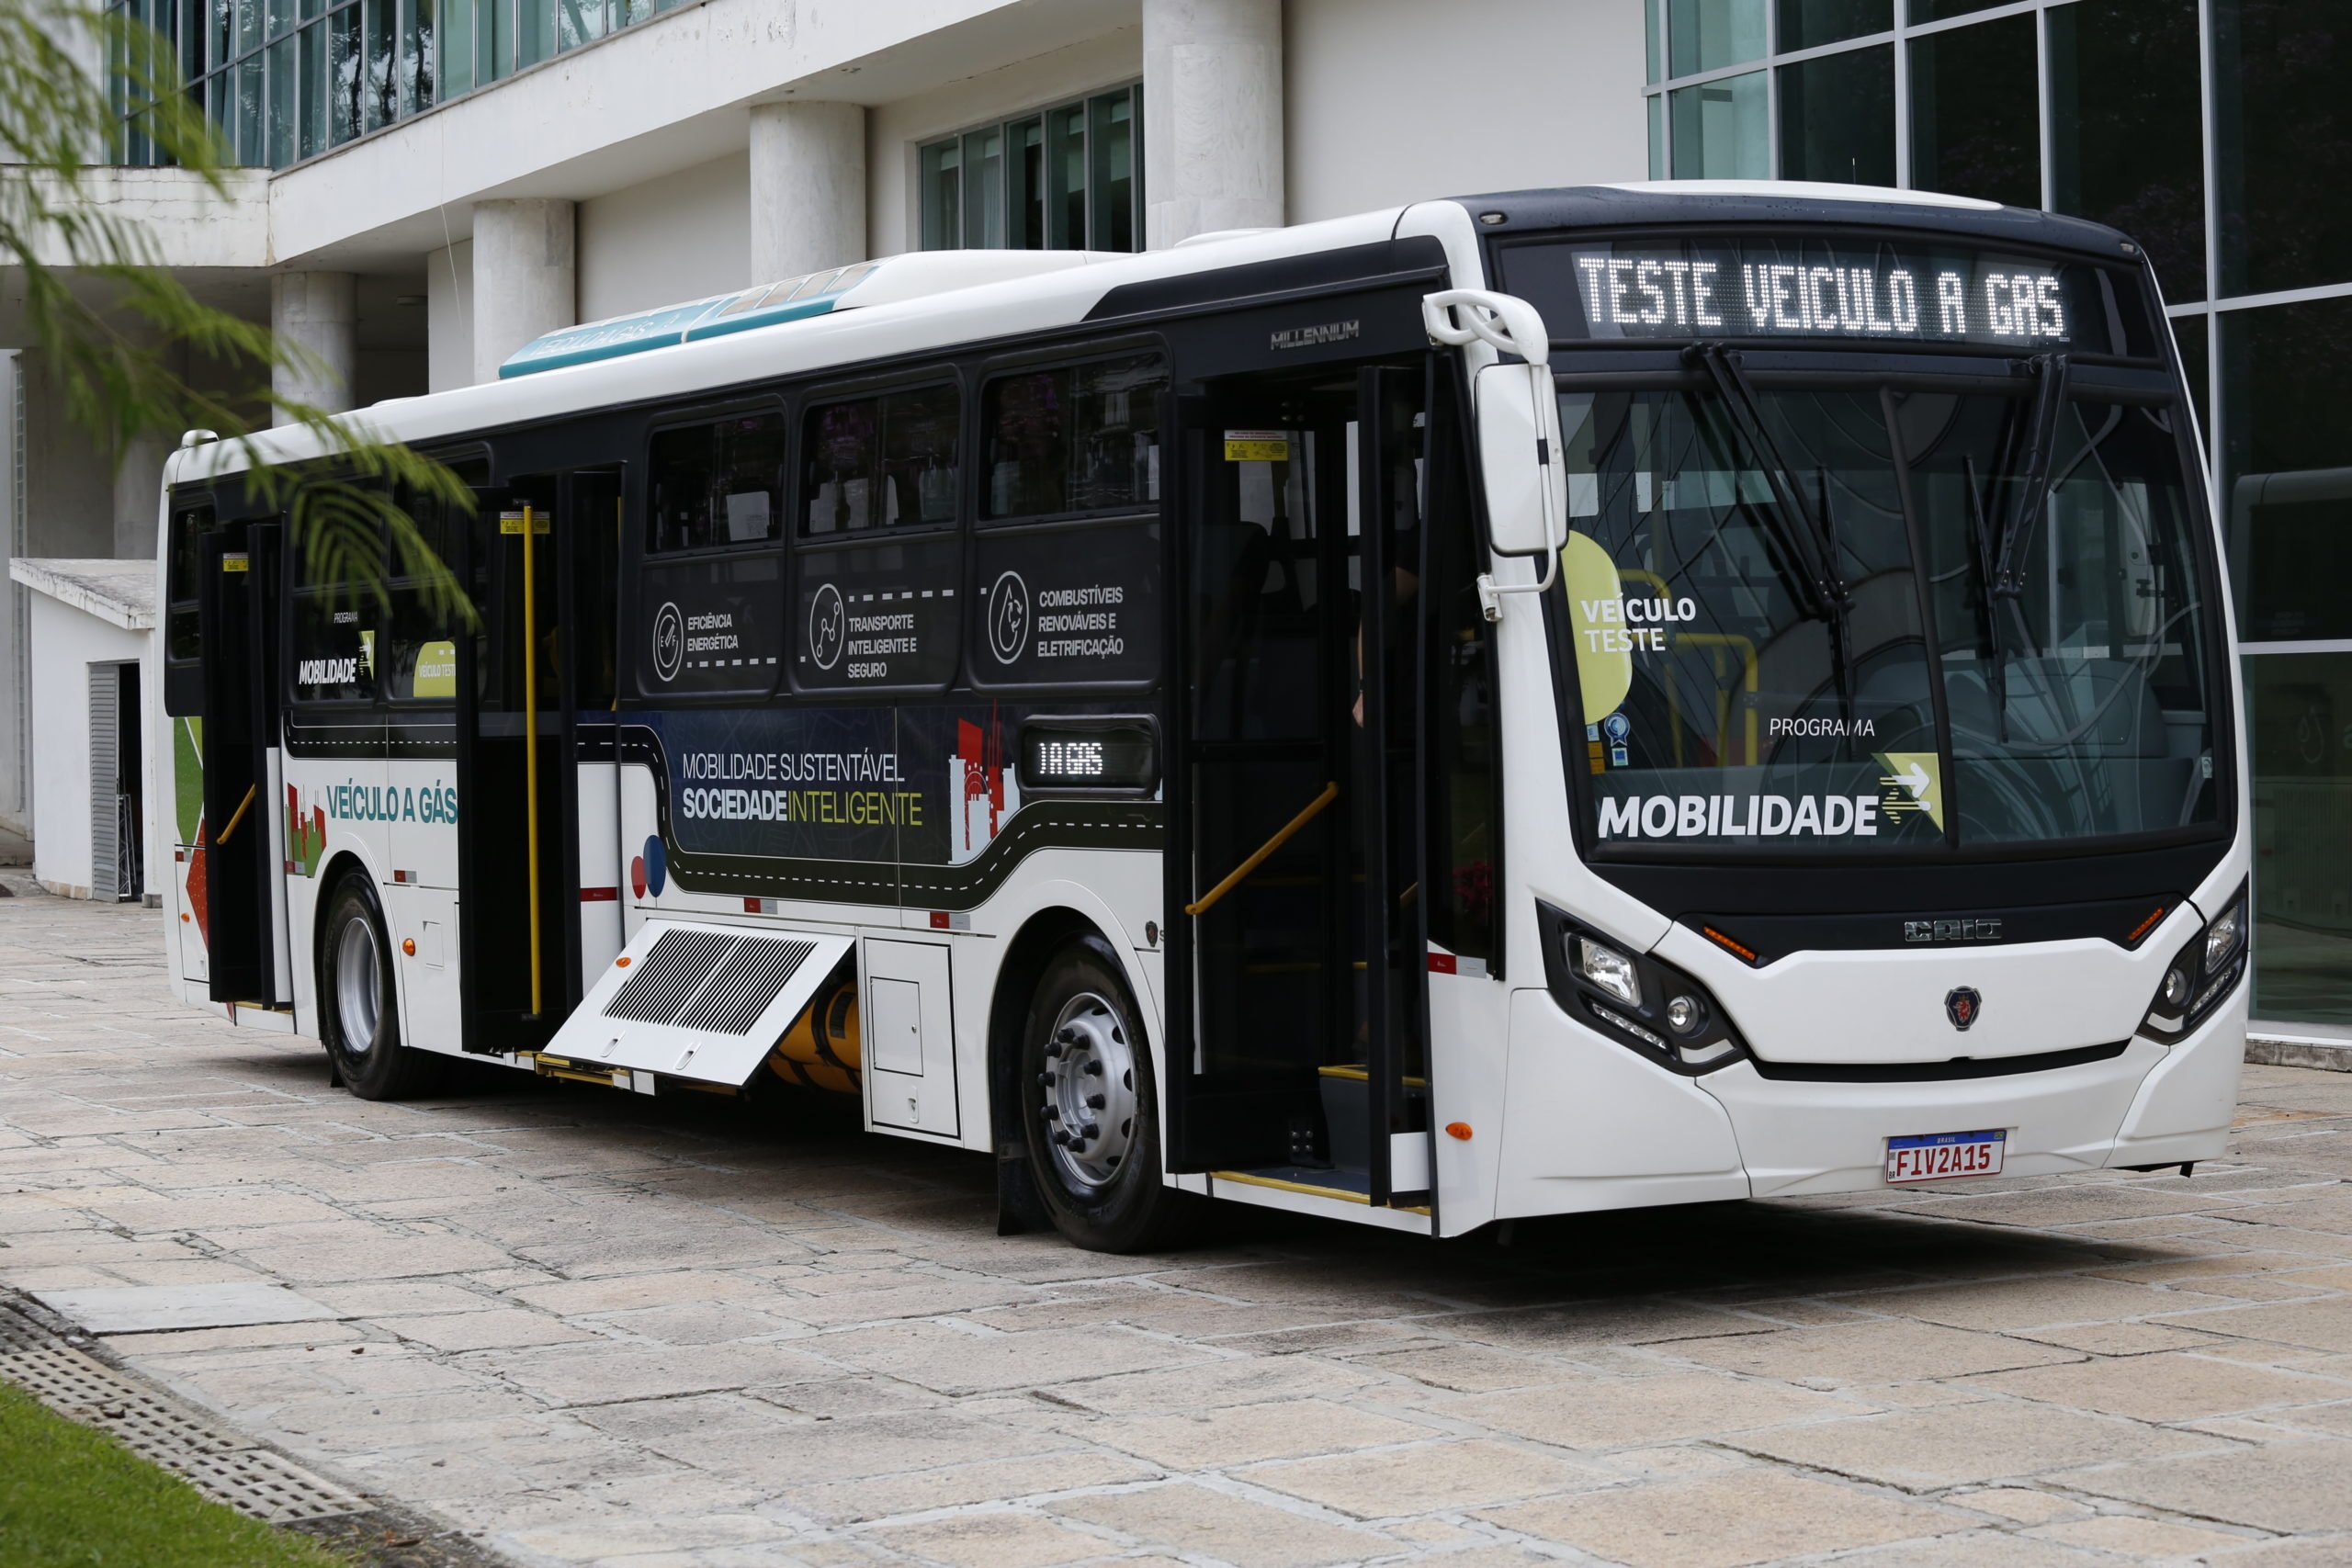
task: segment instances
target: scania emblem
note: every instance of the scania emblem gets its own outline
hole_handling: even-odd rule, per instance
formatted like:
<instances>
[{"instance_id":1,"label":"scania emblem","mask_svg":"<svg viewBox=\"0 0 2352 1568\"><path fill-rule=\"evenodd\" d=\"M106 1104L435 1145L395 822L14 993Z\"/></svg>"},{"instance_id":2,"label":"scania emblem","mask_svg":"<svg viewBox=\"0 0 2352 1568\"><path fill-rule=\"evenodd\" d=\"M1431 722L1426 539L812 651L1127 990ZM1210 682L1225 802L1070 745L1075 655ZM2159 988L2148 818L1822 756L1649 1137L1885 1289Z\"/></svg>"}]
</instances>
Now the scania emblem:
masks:
<instances>
[{"instance_id":1,"label":"scania emblem","mask_svg":"<svg viewBox=\"0 0 2352 1568\"><path fill-rule=\"evenodd\" d=\"M1981 1011L1982 999L1978 991L1973 987L1962 987L1950 990L1945 999L1945 1011L1955 1030L1965 1032L1975 1022Z\"/></svg>"}]
</instances>

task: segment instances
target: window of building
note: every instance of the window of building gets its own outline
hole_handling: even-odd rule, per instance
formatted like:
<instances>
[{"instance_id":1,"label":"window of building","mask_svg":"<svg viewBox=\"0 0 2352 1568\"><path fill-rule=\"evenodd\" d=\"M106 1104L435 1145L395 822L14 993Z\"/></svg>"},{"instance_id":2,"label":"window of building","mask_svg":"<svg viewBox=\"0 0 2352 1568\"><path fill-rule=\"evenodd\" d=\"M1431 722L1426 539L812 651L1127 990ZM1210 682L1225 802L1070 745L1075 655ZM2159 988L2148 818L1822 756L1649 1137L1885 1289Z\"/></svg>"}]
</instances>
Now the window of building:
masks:
<instances>
[{"instance_id":1,"label":"window of building","mask_svg":"<svg viewBox=\"0 0 2352 1568\"><path fill-rule=\"evenodd\" d=\"M933 386L810 406L803 417L802 536L806 537L885 527L951 524L956 519L959 490L959 398L954 386Z\"/></svg>"},{"instance_id":2,"label":"window of building","mask_svg":"<svg viewBox=\"0 0 2352 1568\"><path fill-rule=\"evenodd\" d=\"M2042 205L2036 73L2037 17L2021 14L1976 25L1928 33L1909 41L1912 182L1919 187L2030 208Z\"/></svg>"},{"instance_id":3,"label":"window of building","mask_svg":"<svg viewBox=\"0 0 2352 1568\"><path fill-rule=\"evenodd\" d=\"M1141 148L1142 87L1137 84L931 142L919 149L921 242L923 249L978 248L1137 250L1144 234Z\"/></svg>"},{"instance_id":4,"label":"window of building","mask_svg":"<svg viewBox=\"0 0 2352 1568\"><path fill-rule=\"evenodd\" d=\"M1078 366L1040 368L1004 376L989 382L983 400L983 434L986 446L982 515L989 519L1156 507L1160 494L1159 397L1166 385L1166 365L1155 356L1139 355Z\"/></svg>"},{"instance_id":5,"label":"window of building","mask_svg":"<svg viewBox=\"0 0 2352 1568\"><path fill-rule=\"evenodd\" d=\"M742 546L775 540L781 536L786 423L780 413L764 411L733 414L716 421L658 430L650 440L649 453L648 550L655 554Z\"/></svg>"},{"instance_id":6,"label":"window of building","mask_svg":"<svg viewBox=\"0 0 2352 1568\"><path fill-rule=\"evenodd\" d=\"M1783 178L1885 186L1896 184L1894 50L1891 44L1824 55L1779 68L1781 172Z\"/></svg>"},{"instance_id":7,"label":"window of building","mask_svg":"<svg viewBox=\"0 0 2352 1568\"><path fill-rule=\"evenodd\" d=\"M233 163L284 168L684 4L684 0L107 0L107 10L120 23L153 29L154 45L175 59L191 97L220 128ZM118 75L115 85L119 131L111 155L119 163L142 166L160 161ZM130 51L119 43L114 62L119 72Z\"/></svg>"}]
</instances>

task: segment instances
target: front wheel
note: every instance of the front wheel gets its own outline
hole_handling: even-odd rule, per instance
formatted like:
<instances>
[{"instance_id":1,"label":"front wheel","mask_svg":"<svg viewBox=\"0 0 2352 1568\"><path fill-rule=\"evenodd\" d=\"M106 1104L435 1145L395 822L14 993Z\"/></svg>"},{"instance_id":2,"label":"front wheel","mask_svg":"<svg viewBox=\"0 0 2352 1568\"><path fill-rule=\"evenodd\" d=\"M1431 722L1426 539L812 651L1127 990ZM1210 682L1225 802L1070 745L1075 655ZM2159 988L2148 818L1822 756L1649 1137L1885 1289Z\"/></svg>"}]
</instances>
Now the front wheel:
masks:
<instances>
[{"instance_id":1,"label":"front wheel","mask_svg":"<svg viewBox=\"0 0 2352 1568\"><path fill-rule=\"evenodd\" d=\"M328 899L319 953L318 989L322 1039L343 1083L364 1100L401 1100L429 1089L440 1065L428 1055L401 1044L396 991L384 921L374 891L365 876L354 874L340 880Z\"/></svg>"},{"instance_id":2,"label":"front wheel","mask_svg":"<svg viewBox=\"0 0 2352 1568\"><path fill-rule=\"evenodd\" d=\"M1024 1136L1033 1173L1057 1228L1069 1241L1091 1250L1124 1253L1154 1249L1177 1241L1189 1215L1187 1195L1169 1189L1162 1180L1157 1098L1148 1043L1112 948L1097 935L1073 941L1047 964L1034 993L1021 1041Z\"/></svg>"}]
</instances>

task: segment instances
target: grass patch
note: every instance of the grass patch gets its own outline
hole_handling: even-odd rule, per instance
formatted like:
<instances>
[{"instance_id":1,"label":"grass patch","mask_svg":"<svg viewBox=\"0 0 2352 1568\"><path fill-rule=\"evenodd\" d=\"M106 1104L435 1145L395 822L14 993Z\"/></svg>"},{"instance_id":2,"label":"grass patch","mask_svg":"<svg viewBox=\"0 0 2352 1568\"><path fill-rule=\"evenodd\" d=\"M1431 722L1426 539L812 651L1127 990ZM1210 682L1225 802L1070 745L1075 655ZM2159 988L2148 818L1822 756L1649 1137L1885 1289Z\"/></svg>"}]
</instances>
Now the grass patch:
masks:
<instances>
[{"instance_id":1,"label":"grass patch","mask_svg":"<svg viewBox=\"0 0 2352 1568\"><path fill-rule=\"evenodd\" d=\"M7 1568L345 1568L348 1560L211 1501L183 1480L131 1453L107 1436L59 1416L14 1386L0 1382L0 1564Z\"/></svg>"}]
</instances>

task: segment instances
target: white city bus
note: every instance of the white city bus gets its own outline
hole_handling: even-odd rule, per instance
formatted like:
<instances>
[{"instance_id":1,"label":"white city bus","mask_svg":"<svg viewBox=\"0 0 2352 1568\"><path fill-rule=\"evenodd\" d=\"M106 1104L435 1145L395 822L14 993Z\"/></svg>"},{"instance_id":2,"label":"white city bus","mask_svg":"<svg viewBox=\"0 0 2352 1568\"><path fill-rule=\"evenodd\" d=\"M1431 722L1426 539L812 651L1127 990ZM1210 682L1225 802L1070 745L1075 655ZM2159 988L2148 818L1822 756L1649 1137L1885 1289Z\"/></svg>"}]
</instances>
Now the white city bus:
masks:
<instances>
[{"instance_id":1,"label":"white city bus","mask_svg":"<svg viewBox=\"0 0 2352 1568\"><path fill-rule=\"evenodd\" d=\"M1447 1236L1513 1217L1980 1177L2185 1166L2222 1150L2245 1036L2249 853L2233 632L2193 415L2152 271L2129 240L2098 225L1971 201L1847 187L1691 184L1510 192L1125 254L910 254L550 334L516 354L495 383L375 407L367 423L450 464L479 495L473 515L414 508L480 613L448 619L417 585L334 582L240 479L233 447L193 437L167 468L161 578L176 849L167 932L180 988L245 1024L317 1036L356 1093L402 1095L458 1055L648 1095L783 1081L857 1094L871 1130L992 1155L1006 1225L1050 1222L1083 1246L1142 1247L1213 1198ZM297 431L268 438L285 461L318 454Z\"/></svg>"}]
</instances>

